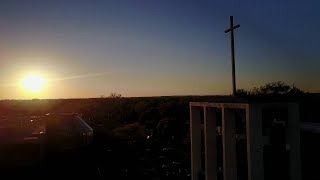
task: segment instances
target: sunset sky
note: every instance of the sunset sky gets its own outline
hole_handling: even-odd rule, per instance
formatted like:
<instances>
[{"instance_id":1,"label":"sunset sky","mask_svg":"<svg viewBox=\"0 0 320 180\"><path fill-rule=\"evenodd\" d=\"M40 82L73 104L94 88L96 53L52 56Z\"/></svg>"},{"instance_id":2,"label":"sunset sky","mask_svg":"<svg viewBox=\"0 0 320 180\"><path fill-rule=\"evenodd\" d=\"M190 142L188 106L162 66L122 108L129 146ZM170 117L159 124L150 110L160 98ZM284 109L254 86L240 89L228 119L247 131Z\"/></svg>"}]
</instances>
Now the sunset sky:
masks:
<instances>
[{"instance_id":1,"label":"sunset sky","mask_svg":"<svg viewBox=\"0 0 320 180\"><path fill-rule=\"evenodd\" d=\"M230 36L223 31L229 27L229 16L233 14L235 23L242 25L235 31L236 64L237 84L239 88L250 88L274 81L282 81L312 92L320 92L320 2L316 0L306 1L289 0L285 1L272 0L264 1L212 1L164 0L107 0L103 1L61 0L6 0L0 0L0 99L61 98L81 98L107 96L113 91L126 96L196 95L231 94ZM41 93L33 94L22 88L19 84L23 78L31 74L37 74L46 79L46 86Z\"/></svg>"}]
</instances>

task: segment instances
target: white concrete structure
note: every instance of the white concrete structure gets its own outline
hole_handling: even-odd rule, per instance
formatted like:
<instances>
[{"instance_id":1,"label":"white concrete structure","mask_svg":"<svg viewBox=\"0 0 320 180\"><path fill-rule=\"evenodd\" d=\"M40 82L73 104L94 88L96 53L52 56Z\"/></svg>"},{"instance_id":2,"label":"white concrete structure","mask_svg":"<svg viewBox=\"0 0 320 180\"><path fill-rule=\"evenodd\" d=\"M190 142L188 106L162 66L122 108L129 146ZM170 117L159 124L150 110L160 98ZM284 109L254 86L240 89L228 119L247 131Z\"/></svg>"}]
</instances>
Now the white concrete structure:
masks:
<instances>
[{"instance_id":1,"label":"white concrete structure","mask_svg":"<svg viewBox=\"0 0 320 180\"><path fill-rule=\"evenodd\" d=\"M285 134L279 136L279 138L284 137L285 144L285 153L288 154L288 169L284 168L290 180L301 180L300 145L299 112L299 107L297 103L237 103L218 103L196 102L190 102L190 120L191 142L191 161L192 180L201 180L200 174L204 174L206 180L216 180L220 179L227 180L237 180L246 178L249 180L263 180L272 179L268 175L277 176L265 167L268 159L264 159L264 152L267 153L267 147L282 147L283 144L278 145L274 140L271 130ZM244 178L239 178L240 174L237 168L242 168L236 160L245 158L247 166ZM237 143L240 138L245 139L241 142L246 142L246 157L241 155L237 151ZM237 130L236 125L240 119L245 122L245 130L244 134L237 134ZM217 153L219 149L217 140L222 138L222 154ZM222 167L218 167L218 155L222 156ZM221 169L222 178L218 176L220 169ZM218 129L223 129L220 137ZM220 120L220 127L217 127ZM271 162L276 164L279 162Z\"/></svg>"}]
</instances>

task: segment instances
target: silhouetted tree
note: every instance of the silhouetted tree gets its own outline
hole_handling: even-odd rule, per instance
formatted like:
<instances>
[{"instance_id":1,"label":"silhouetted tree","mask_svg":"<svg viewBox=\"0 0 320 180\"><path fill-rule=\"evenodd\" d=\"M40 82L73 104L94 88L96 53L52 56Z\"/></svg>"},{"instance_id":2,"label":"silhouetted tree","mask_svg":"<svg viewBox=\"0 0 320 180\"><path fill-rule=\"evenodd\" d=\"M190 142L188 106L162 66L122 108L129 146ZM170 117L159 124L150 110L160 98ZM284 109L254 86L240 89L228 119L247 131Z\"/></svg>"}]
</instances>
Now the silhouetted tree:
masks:
<instances>
[{"instance_id":1,"label":"silhouetted tree","mask_svg":"<svg viewBox=\"0 0 320 180\"><path fill-rule=\"evenodd\" d=\"M247 96L251 94L249 90L241 89L237 89L236 94L239 96Z\"/></svg>"},{"instance_id":2,"label":"silhouetted tree","mask_svg":"<svg viewBox=\"0 0 320 180\"><path fill-rule=\"evenodd\" d=\"M258 95L259 96L264 95L262 96L274 95L278 96L279 95L294 95L306 93L304 91L298 88L293 85L292 86L288 85L281 81L276 81L278 82L271 82L259 87L254 87L254 88L250 90L238 89L237 91L237 95L242 96Z\"/></svg>"},{"instance_id":3,"label":"silhouetted tree","mask_svg":"<svg viewBox=\"0 0 320 180\"><path fill-rule=\"evenodd\" d=\"M115 92L114 92L110 93L110 94L108 98L121 98L122 96L122 95Z\"/></svg>"}]
</instances>

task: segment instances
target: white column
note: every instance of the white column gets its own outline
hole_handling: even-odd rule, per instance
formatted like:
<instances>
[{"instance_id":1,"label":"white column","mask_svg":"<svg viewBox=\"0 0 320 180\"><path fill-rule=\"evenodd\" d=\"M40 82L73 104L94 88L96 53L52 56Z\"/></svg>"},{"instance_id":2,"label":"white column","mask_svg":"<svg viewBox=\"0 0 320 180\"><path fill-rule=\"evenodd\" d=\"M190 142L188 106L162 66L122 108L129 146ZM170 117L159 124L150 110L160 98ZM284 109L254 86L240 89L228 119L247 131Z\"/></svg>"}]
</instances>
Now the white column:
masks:
<instances>
[{"instance_id":1,"label":"white column","mask_svg":"<svg viewBox=\"0 0 320 180\"><path fill-rule=\"evenodd\" d=\"M195 107L190 105L190 128L191 148L191 166L192 176L192 180L198 180L199 178L199 174L201 171L201 118L200 111L202 107Z\"/></svg>"},{"instance_id":2,"label":"white column","mask_svg":"<svg viewBox=\"0 0 320 180\"><path fill-rule=\"evenodd\" d=\"M222 128L223 148L223 162L224 180L236 180L237 178L236 148L235 127L235 114L234 110L223 108L222 111Z\"/></svg>"},{"instance_id":3,"label":"white column","mask_svg":"<svg viewBox=\"0 0 320 180\"><path fill-rule=\"evenodd\" d=\"M217 180L217 151L216 142L217 144L216 137L216 118L217 118L215 109L213 108L205 107L204 110L204 127L205 147L205 168L206 180Z\"/></svg>"},{"instance_id":4,"label":"white column","mask_svg":"<svg viewBox=\"0 0 320 180\"><path fill-rule=\"evenodd\" d=\"M300 128L299 109L299 105L296 103L290 103L288 106L288 119L287 138L286 142L287 141L289 145L290 151L290 158L289 165L290 163L290 168L289 172L291 180L300 180L301 178L301 171L300 150Z\"/></svg>"}]
</instances>

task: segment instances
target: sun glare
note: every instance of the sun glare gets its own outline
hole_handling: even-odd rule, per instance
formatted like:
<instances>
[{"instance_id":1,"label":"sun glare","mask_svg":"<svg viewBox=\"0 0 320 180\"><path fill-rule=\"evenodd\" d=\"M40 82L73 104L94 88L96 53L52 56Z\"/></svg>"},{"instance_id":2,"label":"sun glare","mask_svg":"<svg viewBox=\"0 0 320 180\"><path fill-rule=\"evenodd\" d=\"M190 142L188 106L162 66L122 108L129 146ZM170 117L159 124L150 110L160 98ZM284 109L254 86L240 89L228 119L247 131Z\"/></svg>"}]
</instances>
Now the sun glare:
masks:
<instances>
[{"instance_id":1,"label":"sun glare","mask_svg":"<svg viewBox=\"0 0 320 180\"><path fill-rule=\"evenodd\" d=\"M24 78L21 83L22 87L26 90L32 93L38 93L42 91L46 85L47 81L42 77L38 75L29 75L25 77Z\"/></svg>"}]
</instances>

